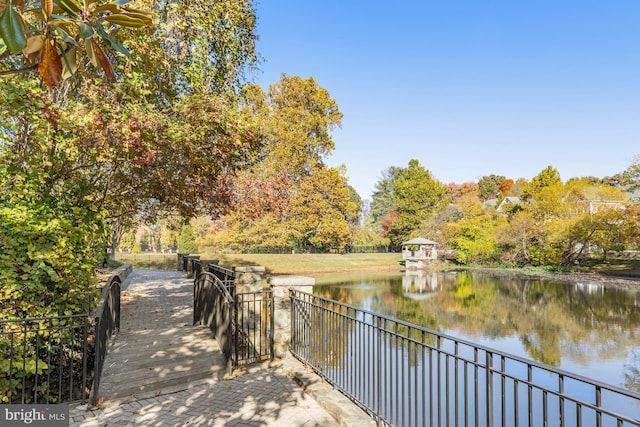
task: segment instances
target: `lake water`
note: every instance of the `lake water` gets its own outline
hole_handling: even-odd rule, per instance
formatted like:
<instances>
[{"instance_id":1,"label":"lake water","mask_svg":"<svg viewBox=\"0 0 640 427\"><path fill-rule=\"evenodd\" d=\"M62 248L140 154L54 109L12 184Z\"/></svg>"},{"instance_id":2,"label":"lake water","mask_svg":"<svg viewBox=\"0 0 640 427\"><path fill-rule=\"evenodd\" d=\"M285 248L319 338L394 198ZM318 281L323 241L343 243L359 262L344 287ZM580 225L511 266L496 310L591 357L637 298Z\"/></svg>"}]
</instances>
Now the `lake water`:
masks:
<instances>
[{"instance_id":1,"label":"lake water","mask_svg":"<svg viewBox=\"0 0 640 427\"><path fill-rule=\"evenodd\" d=\"M493 275L481 272L461 271L457 272L373 273L357 273L329 275L316 275L315 294L411 323L505 352L530 359L609 384L640 392L640 292L605 287L597 282L585 282L568 285L547 280Z\"/></svg>"}]
</instances>

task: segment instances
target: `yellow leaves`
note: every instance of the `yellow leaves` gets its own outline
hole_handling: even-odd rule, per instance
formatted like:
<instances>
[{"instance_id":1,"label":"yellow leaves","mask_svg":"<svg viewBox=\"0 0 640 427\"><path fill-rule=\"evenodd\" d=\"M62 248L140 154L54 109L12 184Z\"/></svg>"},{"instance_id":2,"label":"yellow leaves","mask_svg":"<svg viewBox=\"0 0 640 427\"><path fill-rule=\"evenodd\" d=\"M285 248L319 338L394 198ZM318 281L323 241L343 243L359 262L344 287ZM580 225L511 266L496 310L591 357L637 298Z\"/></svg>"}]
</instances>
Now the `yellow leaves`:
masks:
<instances>
[{"instance_id":1,"label":"yellow leaves","mask_svg":"<svg viewBox=\"0 0 640 427\"><path fill-rule=\"evenodd\" d=\"M44 43L44 47L41 60L38 66L38 70L39 74L47 86L52 89L56 87L62 81L62 61L57 49L55 40L51 39L47 39Z\"/></svg>"}]
</instances>

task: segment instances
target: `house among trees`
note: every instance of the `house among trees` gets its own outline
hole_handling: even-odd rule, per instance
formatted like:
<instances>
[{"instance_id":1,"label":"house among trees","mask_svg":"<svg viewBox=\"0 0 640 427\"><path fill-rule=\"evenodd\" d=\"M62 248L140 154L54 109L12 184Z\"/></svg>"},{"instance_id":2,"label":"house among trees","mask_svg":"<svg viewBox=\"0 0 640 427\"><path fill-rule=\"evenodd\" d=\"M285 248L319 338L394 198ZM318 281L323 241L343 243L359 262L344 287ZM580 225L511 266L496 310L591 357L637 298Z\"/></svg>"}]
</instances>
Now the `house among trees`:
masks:
<instances>
[{"instance_id":1,"label":"house among trees","mask_svg":"<svg viewBox=\"0 0 640 427\"><path fill-rule=\"evenodd\" d=\"M415 238L402 243L402 254L404 263L407 270L423 268L430 264L431 260L437 259L437 242L432 241L424 238Z\"/></svg>"},{"instance_id":2,"label":"house among trees","mask_svg":"<svg viewBox=\"0 0 640 427\"><path fill-rule=\"evenodd\" d=\"M506 196L497 207L496 210L499 213L504 213L511 209L515 206L520 205L521 202L519 197L511 196Z\"/></svg>"}]
</instances>

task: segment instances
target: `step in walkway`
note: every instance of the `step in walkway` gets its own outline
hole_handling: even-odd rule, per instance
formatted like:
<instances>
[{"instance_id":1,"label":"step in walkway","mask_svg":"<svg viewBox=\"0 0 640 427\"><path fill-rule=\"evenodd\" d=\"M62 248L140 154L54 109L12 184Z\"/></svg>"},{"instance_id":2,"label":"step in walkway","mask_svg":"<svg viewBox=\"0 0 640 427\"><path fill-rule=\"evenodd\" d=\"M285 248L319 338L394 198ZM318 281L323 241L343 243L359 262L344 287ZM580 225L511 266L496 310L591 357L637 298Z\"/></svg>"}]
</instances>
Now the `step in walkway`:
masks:
<instances>
[{"instance_id":1,"label":"step in walkway","mask_svg":"<svg viewBox=\"0 0 640 427\"><path fill-rule=\"evenodd\" d=\"M74 406L71 411L71 426L91 427L96 426L264 426L293 427L304 426L371 425L368 418L351 403L324 383L309 378L308 373L299 376L307 382L298 383L289 374L294 370L305 370L293 362L257 365L232 379L224 379L224 361L216 342L207 328L192 326L193 281L182 272L147 270L134 270L124 283L121 302L121 329L112 342L106 359L99 391L100 403L98 407ZM331 406L326 410L305 391L305 387Z\"/></svg>"}]
</instances>

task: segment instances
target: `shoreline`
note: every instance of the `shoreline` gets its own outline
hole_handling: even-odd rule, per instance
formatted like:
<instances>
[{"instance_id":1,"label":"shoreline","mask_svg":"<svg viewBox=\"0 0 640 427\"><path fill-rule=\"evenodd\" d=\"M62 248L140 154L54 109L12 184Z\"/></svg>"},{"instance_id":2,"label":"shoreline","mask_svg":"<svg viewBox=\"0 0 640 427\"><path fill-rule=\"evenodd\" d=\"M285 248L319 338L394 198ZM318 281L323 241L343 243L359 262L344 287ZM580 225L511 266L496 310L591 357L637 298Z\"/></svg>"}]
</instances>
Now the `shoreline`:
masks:
<instances>
[{"instance_id":1,"label":"shoreline","mask_svg":"<svg viewBox=\"0 0 640 427\"><path fill-rule=\"evenodd\" d=\"M443 268L443 270L466 270L471 271L486 272L497 275L509 275L526 278L536 279L548 279L558 281L563 283L596 282L605 286L610 287L627 290L636 290L640 291L640 277L628 276L619 276L601 273L557 272L533 271L514 268L480 267L476 266L471 267L459 266L448 268Z\"/></svg>"},{"instance_id":2,"label":"shoreline","mask_svg":"<svg viewBox=\"0 0 640 427\"><path fill-rule=\"evenodd\" d=\"M605 286L615 288L626 290L635 290L640 291L640 277L632 276L620 276L611 274L595 273L565 272L557 272L535 271L523 269L474 266L442 265L435 265L424 270L449 271L467 271L485 273L501 276L514 276L522 278L535 279L547 279L569 284L584 282L596 282ZM300 271L285 273L274 272L269 274L274 276L331 274L367 272L404 272L405 270L401 265L397 268L389 266L381 266L377 267L353 268L347 268L329 271L325 270L314 270Z\"/></svg>"}]
</instances>

